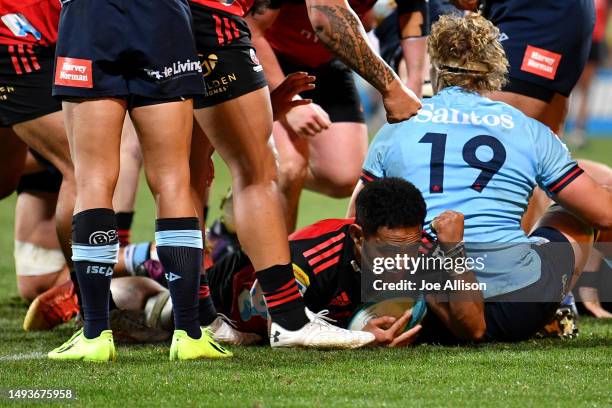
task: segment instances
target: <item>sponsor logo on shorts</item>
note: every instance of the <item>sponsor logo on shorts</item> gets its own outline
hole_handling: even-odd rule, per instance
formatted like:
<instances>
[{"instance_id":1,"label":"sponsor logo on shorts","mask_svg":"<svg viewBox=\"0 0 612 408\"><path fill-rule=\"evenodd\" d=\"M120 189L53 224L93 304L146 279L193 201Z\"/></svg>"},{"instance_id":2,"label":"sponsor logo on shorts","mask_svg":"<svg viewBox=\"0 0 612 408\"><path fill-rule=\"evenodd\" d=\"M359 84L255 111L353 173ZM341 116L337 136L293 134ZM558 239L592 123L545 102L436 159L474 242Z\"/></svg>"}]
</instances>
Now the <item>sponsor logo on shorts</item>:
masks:
<instances>
[{"instance_id":1,"label":"sponsor logo on shorts","mask_svg":"<svg viewBox=\"0 0 612 408\"><path fill-rule=\"evenodd\" d=\"M207 58L202 60L201 65L204 78L205 77L206 77L212 73L216 66L218 61L218 57L214 54L210 54Z\"/></svg>"},{"instance_id":2,"label":"sponsor logo on shorts","mask_svg":"<svg viewBox=\"0 0 612 408\"><path fill-rule=\"evenodd\" d=\"M528 45L525 52L521 68L522 71L528 72L551 80L555 79L556 74L562 55L554 52Z\"/></svg>"},{"instance_id":3,"label":"sponsor logo on shorts","mask_svg":"<svg viewBox=\"0 0 612 408\"><path fill-rule=\"evenodd\" d=\"M252 61L255 65L252 69L256 72L261 72L263 69L257 56L255 50L251 48L250 51L250 56Z\"/></svg>"},{"instance_id":4,"label":"sponsor logo on shorts","mask_svg":"<svg viewBox=\"0 0 612 408\"><path fill-rule=\"evenodd\" d=\"M92 60L64 57L58 57L56 63L55 85L84 88L93 88L92 67Z\"/></svg>"},{"instance_id":5,"label":"sponsor logo on shorts","mask_svg":"<svg viewBox=\"0 0 612 408\"><path fill-rule=\"evenodd\" d=\"M158 82L175 79L182 76L202 72L202 68L199 61L192 61L189 59L184 62L180 61L175 62L168 66L164 67L159 70L149 69L145 68L144 70L150 78Z\"/></svg>"},{"instance_id":6,"label":"sponsor logo on shorts","mask_svg":"<svg viewBox=\"0 0 612 408\"><path fill-rule=\"evenodd\" d=\"M509 39L509 37L505 32L501 32L498 38L499 43L500 42L502 42Z\"/></svg>"}]
</instances>

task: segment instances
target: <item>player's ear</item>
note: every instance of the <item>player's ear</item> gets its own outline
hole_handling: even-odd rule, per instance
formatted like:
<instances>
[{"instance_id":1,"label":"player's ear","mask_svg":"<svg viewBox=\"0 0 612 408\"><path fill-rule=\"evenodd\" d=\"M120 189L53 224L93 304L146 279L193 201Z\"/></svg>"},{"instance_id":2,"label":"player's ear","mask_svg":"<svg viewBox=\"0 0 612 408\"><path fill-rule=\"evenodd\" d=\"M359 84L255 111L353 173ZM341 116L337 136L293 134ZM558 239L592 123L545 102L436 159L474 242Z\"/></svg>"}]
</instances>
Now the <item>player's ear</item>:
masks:
<instances>
[{"instance_id":1,"label":"player's ear","mask_svg":"<svg viewBox=\"0 0 612 408\"><path fill-rule=\"evenodd\" d=\"M362 246L363 246L364 236L362 228L357 224L351 224L349 227L349 234L355 245L360 251Z\"/></svg>"}]
</instances>

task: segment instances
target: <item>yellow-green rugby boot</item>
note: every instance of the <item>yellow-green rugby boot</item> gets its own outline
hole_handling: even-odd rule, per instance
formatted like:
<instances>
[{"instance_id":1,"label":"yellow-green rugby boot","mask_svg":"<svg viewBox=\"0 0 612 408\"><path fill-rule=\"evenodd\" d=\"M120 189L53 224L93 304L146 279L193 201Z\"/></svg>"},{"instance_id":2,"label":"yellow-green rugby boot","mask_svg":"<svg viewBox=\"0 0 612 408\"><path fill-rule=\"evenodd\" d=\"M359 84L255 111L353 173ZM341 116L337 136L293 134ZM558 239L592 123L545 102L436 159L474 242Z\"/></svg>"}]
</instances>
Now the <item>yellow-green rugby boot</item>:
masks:
<instances>
[{"instance_id":1,"label":"yellow-green rugby boot","mask_svg":"<svg viewBox=\"0 0 612 408\"><path fill-rule=\"evenodd\" d=\"M59 347L48 353L48 357L53 360L74 360L98 362L106 362L116 360L116 352L111 330L105 330L97 337L93 339L87 339L83 333L83 329L80 329L67 341Z\"/></svg>"},{"instance_id":2,"label":"yellow-green rugby boot","mask_svg":"<svg viewBox=\"0 0 612 408\"><path fill-rule=\"evenodd\" d=\"M214 340L211 332L206 328L202 328L202 336L198 339L193 339L183 330L175 330L173 336L170 351L170 361L179 360L206 359L227 358L232 357L233 353L225 349Z\"/></svg>"}]
</instances>

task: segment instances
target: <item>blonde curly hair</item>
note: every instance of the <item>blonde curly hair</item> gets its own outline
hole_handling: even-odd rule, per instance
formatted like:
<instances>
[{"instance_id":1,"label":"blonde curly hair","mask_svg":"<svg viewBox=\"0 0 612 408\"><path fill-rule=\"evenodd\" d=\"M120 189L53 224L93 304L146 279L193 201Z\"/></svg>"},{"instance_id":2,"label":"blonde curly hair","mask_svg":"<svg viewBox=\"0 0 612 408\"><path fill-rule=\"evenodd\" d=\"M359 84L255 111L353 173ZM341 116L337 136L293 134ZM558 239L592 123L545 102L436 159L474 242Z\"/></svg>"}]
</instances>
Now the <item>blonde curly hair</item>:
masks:
<instances>
[{"instance_id":1,"label":"blonde curly hair","mask_svg":"<svg viewBox=\"0 0 612 408\"><path fill-rule=\"evenodd\" d=\"M428 39L428 50L432 64L436 71L438 91L448 86L458 86L466 90L476 92L499 91L506 82L506 75L508 71L508 62L504 51L498 39L499 31L491 22L478 14L471 14L462 17L447 15L443 16L432 27L431 34Z\"/></svg>"}]
</instances>

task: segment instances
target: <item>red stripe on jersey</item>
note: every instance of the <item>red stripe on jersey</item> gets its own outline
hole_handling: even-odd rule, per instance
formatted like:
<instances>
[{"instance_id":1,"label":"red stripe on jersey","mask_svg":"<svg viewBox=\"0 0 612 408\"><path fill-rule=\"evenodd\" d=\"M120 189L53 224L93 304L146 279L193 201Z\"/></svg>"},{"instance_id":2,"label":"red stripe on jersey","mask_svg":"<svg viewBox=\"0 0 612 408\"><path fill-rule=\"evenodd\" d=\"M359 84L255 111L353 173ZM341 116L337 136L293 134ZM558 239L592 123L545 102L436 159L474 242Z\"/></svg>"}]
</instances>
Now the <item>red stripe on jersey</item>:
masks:
<instances>
[{"instance_id":1,"label":"red stripe on jersey","mask_svg":"<svg viewBox=\"0 0 612 408\"><path fill-rule=\"evenodd\" d=\"M224 27L225 34L228 39L228 43L231 43L233 40L230 23L229 19L227 17L223 17Z\"/></svg>"},{"instance_id":2,"label":"red stripe on jersey","mask_svg":"<svg viewBox=\"0 0 612 408\"><path fill-rule=\"evenodd\" d=\"M221 20L218 15L214 14L212 14L213 17L215 21L216 32L219 44L224 44L225 41L223 36L221 24L222 24Z\"/></svg>"},{"instance_id":3,"label":"red stripe on jersey","mask_svg":"<svg viewBox=\"0 0 612 408\"><path fill-rule=\"evenodd\" d=\"M341 231L341 233L306 251L303 254L304 258L314 254L335 243L341 240L345 237L345 233Z\"/></svg>"},{"instance_id":4,"label":"red stripe on jersey","mask_svg":"<svg viewBox=\"0 0 612 408\"><path fill-rule=\"evenodd\" d=\"M330 249L315 257L307 261L312 266L325 259L330 257L334 254L342 250L343 246L343 242L341 242Z\"/></svg>"},{"instance_id":5,"label":"red stripe on jersey","mask_svg":"<svg viewBox=\"0 0 612 408\"><path fill-rule=\"evenodd\" d=\"M314 274L316 275L322 271L338 263L340 259L340 256L336 256L336 257L320 265L313 270Z\"/></svg>"},{"instance_id":6,"label":"red stripe on jersey","mask_svg":"<svg viewBox=\"0 0 612 408\"><path fill-rule=\"evenodd\" d=\"M285 303L292 301L301 297L301 295L298 290L298 292L297 293L287 298L280 300L272 302L267 302L266 300L267 306L268 308L272 308Z\"/></svg>"},{"instance_id":7,"label":"red stripe on jersey","mask_svg":"<svg viewBox=\"0 0 612 408\"><path fill-rule=\"evenodd\" d=\"M21 45L18 45L18 52L20 56L21 60L22 63L27 73L31 73L32 71L31 66L30 68L29 62L25 53L24 49L23 44L19 44Z\"/></svg>"},{"instance_id":8,"label":"red stripe on jersey","mask_svg":"<svg viewBox=\"0 0 612 408\"><path fill-rule=\"evenodd\" d=\"M11 55L11 60L14 67L16 73L18 74L22 74L22 70L19 64L17 57L15 53L15 50L13 45L8 46L8 50Z\"/></svg>"},{"instance_id":9,"label":"red stripe on jersey","mask_svg":"<svg viewBox=\"0 0 612 408\"><path fill-rule=\"evenodd\" d=\"M576 167L565 176L553 186L548 190L553 193L557 190L564 185L564 183L574 176L583 170L579 167Z\"/></svg>"},{"instance_id":10,"label":"red stripe on jersey","mask_svg":"<svg viewBox=\"0 0 612 408\"><path fill-rule=\"evenodd\" d=\"M36 55L33 50L33 46L31 45L27 45L26 48L27 52L30 56L30 59L35 70L40 70L41 68L38 62Z\"/></svg>"}]
</instances>

